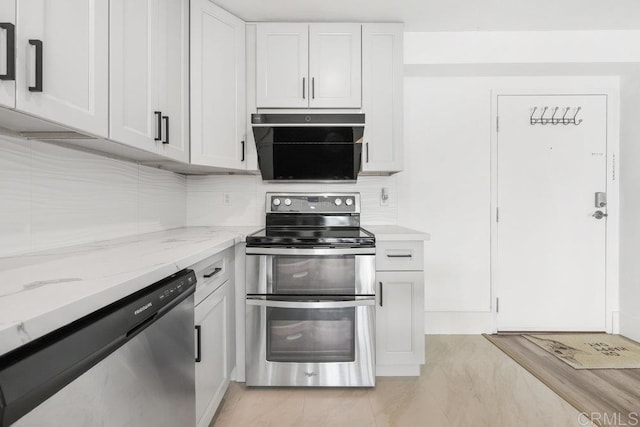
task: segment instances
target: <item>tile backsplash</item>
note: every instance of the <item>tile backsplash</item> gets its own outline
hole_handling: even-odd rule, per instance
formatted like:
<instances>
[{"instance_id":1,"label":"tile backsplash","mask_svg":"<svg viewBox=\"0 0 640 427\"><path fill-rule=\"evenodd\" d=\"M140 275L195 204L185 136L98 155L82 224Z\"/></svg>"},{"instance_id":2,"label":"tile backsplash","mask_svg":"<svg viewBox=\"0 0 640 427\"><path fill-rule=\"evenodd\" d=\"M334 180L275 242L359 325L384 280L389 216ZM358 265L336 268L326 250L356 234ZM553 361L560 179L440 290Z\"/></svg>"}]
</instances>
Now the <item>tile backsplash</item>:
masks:
<instances>
[{"instance_id":1,"label":"tile backsplash","mask_svg":"<svg viewBox=\"0 0 640 427\"><path fill-rule=\"evenodd\" d=\"M0 137L0 256L23 254L45 249L178 227L186 225L186 196L187 178L181 175L45 143Z\"/></svg>"},{"instance_id":2,"label":"tile backsplash","mask_svg":"<svg viewBox=\"0 0 640 427\"><path fill-rule=\"evenodd\" d=\"M265 220L265 192L357 192L361 194L362 209L361 220L363 224L396 224L397 220L396 176L361 176L355 184L305 184L263 183L259 175L213 175L209 176L188 176L187 181L187 224L191 226L204 225L263 225ZM381 191L383 187L389 188L389 199L383 207L380 202Z\"/></svg>"}]
</instances>

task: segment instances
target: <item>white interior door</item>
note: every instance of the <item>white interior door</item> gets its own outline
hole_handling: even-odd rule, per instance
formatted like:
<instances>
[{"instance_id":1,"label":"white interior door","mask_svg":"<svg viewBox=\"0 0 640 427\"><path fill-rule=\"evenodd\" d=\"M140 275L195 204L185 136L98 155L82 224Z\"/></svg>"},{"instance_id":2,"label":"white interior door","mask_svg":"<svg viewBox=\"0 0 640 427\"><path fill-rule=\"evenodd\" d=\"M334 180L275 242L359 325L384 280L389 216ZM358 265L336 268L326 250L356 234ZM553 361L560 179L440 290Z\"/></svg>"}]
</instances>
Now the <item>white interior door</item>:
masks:
<instances>
[{"instance_id":1,"label":"white interior door","mask_svg":"<svg viewBox=\"0 0 640 427\"><path fill-rule=\"evenodd\" d=\"M498 96L497 106L499 121L497 137L497 252L494 264L498 305L497 322L498 330L575 331L605 331L605 253L606 217L597 220L593 215L597 210L606 213L606 208L595 208L595 192L606 192L606 95L584 96ZM576 118L579 124L530 124L534 106L533 119L539 121L543 108L548 107L543 119L550 120L556 107L555 119L561 119L566 108L570 107L564 120L572 118L580 106Z\"/></svg>"}]
</instances>

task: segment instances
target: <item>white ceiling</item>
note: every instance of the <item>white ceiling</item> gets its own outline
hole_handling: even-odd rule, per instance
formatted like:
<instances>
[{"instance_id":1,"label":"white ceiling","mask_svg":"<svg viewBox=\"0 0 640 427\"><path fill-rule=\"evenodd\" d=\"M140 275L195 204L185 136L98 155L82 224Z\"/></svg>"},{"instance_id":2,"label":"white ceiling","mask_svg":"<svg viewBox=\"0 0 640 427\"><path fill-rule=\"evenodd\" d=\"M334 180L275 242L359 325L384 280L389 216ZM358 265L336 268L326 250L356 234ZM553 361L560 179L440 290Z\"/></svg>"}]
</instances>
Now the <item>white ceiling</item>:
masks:
<instances>
[{"instance_id":1,"label":"white ceiling","mask_svg":"<svg viewBox=\"0 0 640 427\"><path fill-rule=\"evenodd\" d=\"M640 0L213 0L219 5L246 21L351 21L374 22L405 22L405 31L446 31L573 30L640 29Z\"/></svg>"}]
</instances>

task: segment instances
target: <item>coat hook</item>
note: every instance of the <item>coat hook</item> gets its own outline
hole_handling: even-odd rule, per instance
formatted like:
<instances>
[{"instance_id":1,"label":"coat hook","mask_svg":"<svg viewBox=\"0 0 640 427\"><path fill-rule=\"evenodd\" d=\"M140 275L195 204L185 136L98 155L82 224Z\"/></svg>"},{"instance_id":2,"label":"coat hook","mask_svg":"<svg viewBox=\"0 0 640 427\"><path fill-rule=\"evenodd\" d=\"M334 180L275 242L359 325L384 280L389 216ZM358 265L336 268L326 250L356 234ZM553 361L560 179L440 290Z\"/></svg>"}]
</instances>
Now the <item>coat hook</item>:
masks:
<instances>
[{"instance_id":1,"label":"coat hook","mask_svg":"<svg viewBox=\"0 0 640 427\"><path fill-rule=\"evenodd\" d=\"M549 119L545 119L544 116L548 108L548 106L545 106L541 114L539 121L542 125L545 125L549 123Z\"/></svg>"},{"instance_id":2,"label":"coat hook","mask_svg":"<svg viewBox=\"0 0 640 427\"><path fill-rule=\"evenodd\" d=\"M553 125L557 125L560 121L560 119L555 119L555 116L559 108L560 107L555 107L551 118L551 122Z\"/></svg>"},{"instance_id":3,"label":"coat hook","mask_svg":"<svg viewBox=\"0 0 640 427\"><path fill-rule=\"evenodd\" d=\"M533 117L537 109L537 107L533 107L533 109L531 113L530 120L530 124L533 125L537 124L538 122L538 120Z\"/></svg>"},{"instance_id":4,"label":"coat hook","mask_svg":"<svg viewBox=\"0 0 640 427\"><path fill-rule=\"evenodd\" d=\"M563 115L562 120L563 125L569 125L567 124L571 123L571 119L565 119L566 116L570 109L570 107L566 107L566 108Z\"/></svg>"},{"instance_id":5,"label":"coat hook","mask_svg":"<svg viewBox=\"0 0 640 427\"><path fill-rule=\"evenodd\" d=\"M581 107L577 107L576 111L573 117L572 121L574 125L580 125L578 124L582 123L582 119L579 119L579 121L576 121L576 117L580 111L581 109Z\"/></svg>"}]
</instances>

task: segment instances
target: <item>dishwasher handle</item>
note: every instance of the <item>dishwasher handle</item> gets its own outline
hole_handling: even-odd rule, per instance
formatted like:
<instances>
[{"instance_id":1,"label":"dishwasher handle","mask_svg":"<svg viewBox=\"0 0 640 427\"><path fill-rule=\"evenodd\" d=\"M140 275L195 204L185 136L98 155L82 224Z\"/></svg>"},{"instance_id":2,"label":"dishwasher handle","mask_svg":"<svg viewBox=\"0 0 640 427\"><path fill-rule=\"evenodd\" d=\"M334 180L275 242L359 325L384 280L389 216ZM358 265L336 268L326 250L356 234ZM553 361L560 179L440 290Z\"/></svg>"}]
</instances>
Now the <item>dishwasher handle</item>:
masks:
<instances>
[{"instance_id":1,"label":"dishwasher handle","mask_svg":"<svg viewBox=\"0 0 640 427\"><path fill-rule=\"evenodd\" d=\"M0 357L0 400L0 427L9 426L97 364L191 296L195 293L196 277L192 270L184 270L105 307L10 352Z\"/></svg>"}]
</instances>

